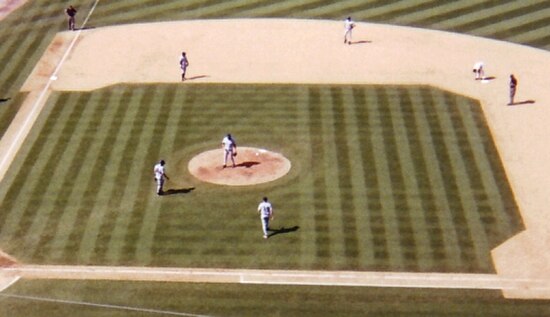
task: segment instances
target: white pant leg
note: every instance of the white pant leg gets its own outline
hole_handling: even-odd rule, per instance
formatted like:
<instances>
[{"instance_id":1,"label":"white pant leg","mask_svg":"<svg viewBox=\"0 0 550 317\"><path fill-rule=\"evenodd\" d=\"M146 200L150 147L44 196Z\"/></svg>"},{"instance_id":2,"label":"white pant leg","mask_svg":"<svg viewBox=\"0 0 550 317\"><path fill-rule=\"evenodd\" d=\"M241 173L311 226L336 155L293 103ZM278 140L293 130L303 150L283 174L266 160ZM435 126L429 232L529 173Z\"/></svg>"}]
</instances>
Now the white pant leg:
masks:
<instances>
[{"instance_id":1,"label":"white pant leg","mask_svg":"<svg viewBox=\"0 0 550 317\"><path fill-rule=\"evenodd\" d=\"M164 177L161 177L156 179L157 181L157 193L161 193L163 190L164 181Z\"/></svg>"}]
</instances>

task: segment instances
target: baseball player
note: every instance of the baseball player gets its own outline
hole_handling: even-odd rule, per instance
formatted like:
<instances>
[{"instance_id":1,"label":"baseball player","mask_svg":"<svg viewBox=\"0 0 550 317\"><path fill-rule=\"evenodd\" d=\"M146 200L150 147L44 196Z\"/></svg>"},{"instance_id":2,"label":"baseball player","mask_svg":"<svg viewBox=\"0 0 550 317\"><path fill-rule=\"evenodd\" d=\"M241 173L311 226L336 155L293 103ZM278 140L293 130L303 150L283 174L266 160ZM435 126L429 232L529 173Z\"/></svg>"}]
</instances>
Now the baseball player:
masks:
<instances>
[{"instance_id":1,"label":"baseball player","mask_svg":"<svg viewBox=\"0 0 550 317\"><path fill-rule=\"evenodd\" d=\"M511 74L510 77L509 87L510 89L510 101L508 105L513 105L514 103L514 99L516 92L516 90L518 83L517 79L515 78L513 74Z\"/></svg>"},{"instance_id":2,"label":"baseball player","mask_svg":"<svg viewBox=\"0 0 550 317\"><path fill-rule=\"evenodd\" d=\"M71 4L65 11L69 19L68 22L69 30L74 31L75 29L75 16L77 12L77 11Z\"/></svg>"},{"instance_id":3,"label":"baseball player","mask_svg":"<svg viewBox=\"0 0 550 317\"><path fill-rule=\"evenodd\" d=\"M473 71L475 75L475 80L482 80L485 78L484 73L484 63L482 62L476 62L473 67Z\"/></svg>"},{"instance_id":4,"label":"baseball player","mask_svg":"<svg viewBox=\"0 0 550 317\"><path fill-rule=\"evenodd\" d=\"M350 45L353 43L351 41L352 37L352 30L355 26L354 22L352 21L351 17L347 17L345 20L345 29L344 40L344 44L346 44L346 43Z\"/></svg>"},{"instance_id":5,"label":"baseball player","mask_svg":"<svg viewBox=\"0 0 550 317\"><path fill-rule=\"evenodd\" d=\"M235 141L231 135L232 134L228 134L223 138L222 142L222 146L224 150L224 161L223 168L227 167L227 163L228 157L230 157L232 162L232 166L235 167L235 160L234 158L237 154L237 146Z\"/></svg>"},{"instance_id":6,"label":"baseball player","mask_svg":"<svg viewBox=\"0 0 550 317\"><path fill-rule=\"evenodd\" d=\"M187 60L186 53L184 52L182 52L182 55L180 59L180 67L182 71L182 75L181 77L182 81L185 81L185 78L186 70L189 65L188 58Z\"/></svg>"},{"instance_id":7,"label":"baseball player","mask_svg":"<svg viewBox=\"0 0 550 317\"><path fill-rule=\"evenodd\" d=\"M157 183L157 195L160 195L159 196L164 194L163 188L164 182L164 178L169 179L165 171L165 162L164 160L160 160L160 162L155 165L154 168L154 174L155 180Z\"/></svg>"},{"instance_id":8,"label":"baseball player","mask_svg":"<svg viewBox=\"0 0 550 317\"><path fill-rule=\"evenodd\" d=\"M273 208L267 197L264 197L262 201L259 205L258 207L258 211L260 214L262 225L263 234L263 238L266 239L268 238L269 224L270 219L273 220L274 216Z\"/></svg>"}]
</instances>

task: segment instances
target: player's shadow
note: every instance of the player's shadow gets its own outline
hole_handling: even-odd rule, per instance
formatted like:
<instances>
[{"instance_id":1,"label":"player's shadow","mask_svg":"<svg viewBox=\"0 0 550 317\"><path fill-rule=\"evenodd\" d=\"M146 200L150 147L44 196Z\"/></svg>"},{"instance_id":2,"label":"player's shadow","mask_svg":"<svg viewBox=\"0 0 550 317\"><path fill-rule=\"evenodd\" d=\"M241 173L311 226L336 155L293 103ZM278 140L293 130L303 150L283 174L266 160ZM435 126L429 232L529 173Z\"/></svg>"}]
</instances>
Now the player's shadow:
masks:
<instances>
[{"instance_id":1,"label":"player's shadow","mask_svg":"<svg viewBox=\"0 0 550 317\"><path fill-rule=\"evenodd\" d=\"M535 104L535 100L524 100L526 101L513 102L515 103L508 104L508 106L516 106L530 104Z\"/></svg>"},{"instance_id":2,"label":"player's shadow","mask_svg":"<svg viewBox=\"0 0 550 317\"><path fill-rule=\"evenodd\" d=\"M259 163L261 162L253 161L245 161L247 162L243 162L235 165L237 166L235 167L242 167L249 168L253 166L261 164Z\"/></svg>"},{"instance_id":3,"label":"player's shadow","mask_svg":"<svg viewBox=\"0 0 550 317\"><path fill-rule=\"evenodd\" d=\"M282 227L279 229L271 229L273 228L268 229L271 233L267 236L271 237L280 234L284 234L294 232L296 231L301 227L297 226L293 226L295 227L288 228Z\"/></svg>"},{"instance_id":4,"label":"player's shadow","mask_svg":"<svg viewBox=\"0 0 550 317\"><path fill-rule=\"evenodd\" d=\"M185 78L185 81L194 80L205 78L210 77L206 75L198 75L200 76L196 76Z\"/></svg>"},{"instance_id":5,"label":"player's shadow","mask_svg":"<svg viewBox=\"0 0 550 317\"><path fill-rule=\"evenodd\" d=\"M366 40L361 40L357 41L350 41L349 44L350 45L365 44L372 43L372 41Z\"/></svg>"},{"instance_id":6,"label":"player's shadow","mask_svg":"<svg viewBox=\"0 0 550 317\"><path fill-rule=\"evenodd\" d=\"M81 30L85 30L94 29L97 27L93 26L84 26L86 27L78 28L73 29L76 31Z\"/></svg>"},{"instance_id":7,"label":"player's shadow","mask_svg":"<svg viewBox=\"0 0 550 317\"><path fill-rule=\"evenodd\" d=\"M181 194L185 194L189 193L195 189L194 187L189 187L191 188L172 189L169 189L163 192L163 195L172 195Z\"/></svg>"},{"instance_id":8,"label":"player's shadow","mask_svg":"<svg viewBox=\"0 0 550 317\"><path fill-rule=\"evenodd\" d=\"M488 76L490 77L484 77L477 80L481 80L482 82L485 81L491 81L496 79L496 77L492 76Z\"/></svg>"}]
</instances>

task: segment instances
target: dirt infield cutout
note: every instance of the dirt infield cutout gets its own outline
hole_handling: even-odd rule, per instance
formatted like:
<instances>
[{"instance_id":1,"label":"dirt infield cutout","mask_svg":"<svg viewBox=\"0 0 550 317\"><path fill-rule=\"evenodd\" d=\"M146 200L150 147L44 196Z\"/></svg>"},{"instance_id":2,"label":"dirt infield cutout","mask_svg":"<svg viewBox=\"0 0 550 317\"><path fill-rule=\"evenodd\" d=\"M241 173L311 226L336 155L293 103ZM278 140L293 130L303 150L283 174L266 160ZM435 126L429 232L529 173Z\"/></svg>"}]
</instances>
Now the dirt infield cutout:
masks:
<instances>
[{"instance_id":1,"label":"dirt infield cutout","mask_svg":"<svg viewBox=\"0 0 550 317\"><path fill-rule=\"evenodd\" d=\"M272 181L284 176L290 171L291 165L290 161L281 154L264 149L247 147L238 147L238 156L235 156L236 166L233 168L230 159L226 168L223 168L224 149L218 149L204 152L194 157L188 162L188 171L197 178L203 181L215 184L237 186L261 184Z\"/></svg>"},{"instance_id":2,"label":"dirt infield cutout","mask_svg":"<svg viewBox=\"0 0 550 317\"><path fill-rule=\"evenodd\" d=\"M429 85L480 100L487 121L499 152L526 227L525 231L496 248L492 253L498 275L504 278L550 281L550 255L546 247L550 242L547 182L550 178L550 153L547 135L550 135L550 93L546 86L550 65L550 52L519 45L465 35L403 27L358 23L353 35L357 45L342 45L342 24L337 21L320 21L273 19L243 20L226 20L170 22L107 27L84 31L80 40L52 83L51 90L70 91L91 90L119 83L176 83L180 77L178 59L183 49L187 51L191 64L188 70L189 82L203 83L388 84L397 85L422 84ZM37 92L49 79L48 69L55 65L71 36L62 31L56 38L23 87L22 91L32 91L28 98L37 98ZM503 288L505 296L523 298L550 298L549 288L534 285L511 289ZM473 79L471 67L478 60L486 62L486 75L494 79L483 84ZM513 72L519 80L517 104L508 107L508 77ZM219 166L222 157L219 153L214 155ZM185 48L180 43L189 43Z\"/></svg>"}]
</instances>

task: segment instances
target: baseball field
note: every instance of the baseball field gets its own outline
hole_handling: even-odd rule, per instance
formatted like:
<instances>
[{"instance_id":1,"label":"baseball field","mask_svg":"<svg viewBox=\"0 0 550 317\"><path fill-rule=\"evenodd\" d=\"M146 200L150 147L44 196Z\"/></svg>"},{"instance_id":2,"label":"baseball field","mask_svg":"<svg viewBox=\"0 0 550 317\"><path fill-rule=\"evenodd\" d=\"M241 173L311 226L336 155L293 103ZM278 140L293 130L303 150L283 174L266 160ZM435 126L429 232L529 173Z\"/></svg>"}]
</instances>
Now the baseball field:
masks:
<instances>
[{"instance_id":1,"label":"baseball field","mask_svg":"<svg viewBox=\"0 0 550 317\"><path fill-rule=\"evenodd\" d=\"M550 1L199 1L75 1L78 31L68 32L62 4L45 1L7 1L0 6L16 9L0 19L0 55L7 61L0 71L0 176L0 248L4 253L1 270L0 316L254 316L258 315L353 316L542 316L550 314L550 256L546 251L550 215L546 210L550 154L545 148L550 96L544 88L549 67ZM201 155L219 149L224 134L232 132L242 150L235 169L221 169L222 154L207 163ZM276 207L271 236L264 241L256 208L262 197L267 195ZM167 196L156 196L152 167L160 158L167 161ZM195 170L230 179L250 180L234 185L219 185L199 179ZM343 45L343 19L350 14L356 22L352 45ZM513 73L521 80L514 106L508 106L508 75ZM178 57L185 50L190 60L187 82L180 83ZM266 167L275 154L289 161L290 170L281 173ZM479 60L486 62L488 80L475 81L470 67ZM257 149L255 154L245 155L244 148Z\"/></svg>"}]
</instances>

